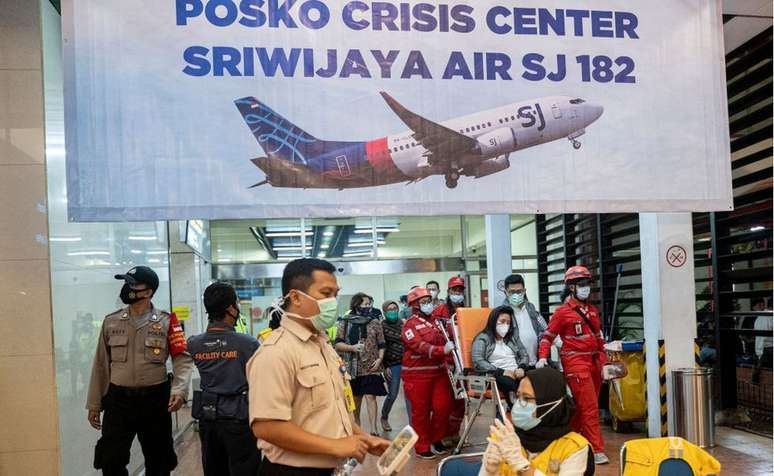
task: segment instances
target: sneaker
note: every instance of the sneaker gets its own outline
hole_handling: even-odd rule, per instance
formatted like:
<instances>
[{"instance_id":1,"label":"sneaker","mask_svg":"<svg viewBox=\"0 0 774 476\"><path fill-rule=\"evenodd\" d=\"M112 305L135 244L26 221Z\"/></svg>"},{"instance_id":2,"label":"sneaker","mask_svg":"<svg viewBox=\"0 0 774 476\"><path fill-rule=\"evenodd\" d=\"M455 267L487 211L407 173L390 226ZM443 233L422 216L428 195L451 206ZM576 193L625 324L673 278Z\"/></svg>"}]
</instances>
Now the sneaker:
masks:
<instances>
[{"instance_id":1,"label":"sneaker","mask_svg":"<svg viewBox=\"0 0 774 476\"><path fill-rule=\"evenodd\" d=\"M392 431L392 427L390 426L387 418L382 418L381 420L381 424L384 431L386 432L390 432Z\"/></svg>"},{"instance_id":2,"label":"sneaker","mask_svg":"<svg viewBox=\"0 0 774 476\"><path fill-rule=\"evenodd\" d=\"M431 460L436 458L436 454L431 451L426 451L424 452L417 452L416 455L418 458L427 460Z\"/></svg>"},{"instance_id":3,"label":"sneaker","mask_svg":"<svg viewBox=\"0 0 774 476\"><path fill-rule=\"evenodd\" d=\"M609 460L607 456L603 453L595 453L594 456L594 463L597 465L608 464Z\"/></svg>"},{"instance_id":4,"label":"sneaker","mask_svg":"<svg viewBox=\"0 0 774 476\"><path fill-rule=\"evenodd\" d=\"M431 446L431 452L436 455L441 455L446 454L449 452L449 448L439 441L440 442L433 443Z\"/></svg>"}]
</instances>

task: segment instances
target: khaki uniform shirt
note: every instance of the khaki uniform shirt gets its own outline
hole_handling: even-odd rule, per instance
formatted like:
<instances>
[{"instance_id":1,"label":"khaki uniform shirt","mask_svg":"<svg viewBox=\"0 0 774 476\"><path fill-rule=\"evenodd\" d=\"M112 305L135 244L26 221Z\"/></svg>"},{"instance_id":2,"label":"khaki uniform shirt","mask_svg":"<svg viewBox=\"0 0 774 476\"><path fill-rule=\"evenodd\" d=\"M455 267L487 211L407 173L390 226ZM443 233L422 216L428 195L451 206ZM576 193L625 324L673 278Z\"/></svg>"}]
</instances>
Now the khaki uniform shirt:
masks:
<instances>
[{"instance_id":1,"label":"khaki uniform shirt","mask_svg":"<svg viewBox=\"0 0 774 476\"><path fill-rule=\"evenodd\" d=\"M272 332L247 364L249 392L249 409L250 423L259 420L278 420L292 422L307 432L333 439L343 438L354 434L351 416L348 411L344 390L346 377L340 370L342 362L329 342L326 334L315 334L289 317L281 321L281 327ZM334 468L340 463L339 459L328 455L302 454L286 450L261 440L259 445L268 459L274 463L297 467Z\"/></svg>"},{"instance_id":2,"label":"khaki uniform shirt","mask_svg":"<svg viewBox=\"0 0 774 476\"><path fill-rule=\"evenodd\" d=\"M127 308L119 310L105 317L102 326L93 363L86 408L90 410L101 411L101 399L107 392L109 384L134 388L156 385L167 381L166 360L172 355L174 378L171 388L171 394L187 398L190 379L193 367L193 361L187 350L186 341L181 327L174 315L151 307L147 312L140 316L131 317Z\"/></svg>"}]
</instances>

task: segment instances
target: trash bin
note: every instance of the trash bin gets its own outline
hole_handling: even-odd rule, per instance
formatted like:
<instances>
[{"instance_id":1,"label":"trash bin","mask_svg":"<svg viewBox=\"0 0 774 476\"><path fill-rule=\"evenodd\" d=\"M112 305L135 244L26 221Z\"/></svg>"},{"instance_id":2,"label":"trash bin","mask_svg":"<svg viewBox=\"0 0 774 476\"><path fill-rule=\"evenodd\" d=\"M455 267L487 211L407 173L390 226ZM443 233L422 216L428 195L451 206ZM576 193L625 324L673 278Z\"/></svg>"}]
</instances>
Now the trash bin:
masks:
<instances>
[{"instance_id":1,"label":"trash bin","mask_svg":"<svg viewBox=\"0 0 774 476\"><path fill-rule=\"evenodd\" d=\"M680 368L672 371L672 375L674 402L674 423L675 435L684 438L702 448L715 447L715 431L713 395L712 387L713 383L713 370L709 368Z\"/></svg>"}]
</instances>

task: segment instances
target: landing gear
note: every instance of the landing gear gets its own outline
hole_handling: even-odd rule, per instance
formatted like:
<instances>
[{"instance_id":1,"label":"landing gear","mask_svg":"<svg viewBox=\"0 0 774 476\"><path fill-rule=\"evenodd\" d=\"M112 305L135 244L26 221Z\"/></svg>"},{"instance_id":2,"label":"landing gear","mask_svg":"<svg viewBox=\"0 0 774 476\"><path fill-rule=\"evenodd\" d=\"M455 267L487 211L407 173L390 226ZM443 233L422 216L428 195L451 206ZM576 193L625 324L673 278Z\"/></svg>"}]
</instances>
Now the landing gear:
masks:
<instances>
[{"instance_id":1,"label":"landing gear","mask_svg":"<svg viewBox=\"0 0 774 476\"><path fill-rule=\"evenodd\" d=\"M455 171L450 171L452 172L446 172L446 186L449 188L457 188L457 182L459 181L460 177L460 176L459 172Z\"/></svg>"},{"instance_id":2,"label":"landing gear","mask_svg":"<svg viewBox=\"0 0 774 476\"><path fill-rule=\"evenodd\" d=\"M580 141L576 140L572 140L572 145L575 150L579 150L581 148L582 144Z\"/></svg>"},{"instance_id":3,"label":"landing gear","mask_svg":"<svg viewBox=\"0 0 774 476\"><path fill-rule=\"evenodd\" d=\"M447 188L448 188L452 189L457 187L459 178L459 173L455 171L451 171L453 172L448 172L445 176L445 181Z\"/></svg>"}]
</instances>

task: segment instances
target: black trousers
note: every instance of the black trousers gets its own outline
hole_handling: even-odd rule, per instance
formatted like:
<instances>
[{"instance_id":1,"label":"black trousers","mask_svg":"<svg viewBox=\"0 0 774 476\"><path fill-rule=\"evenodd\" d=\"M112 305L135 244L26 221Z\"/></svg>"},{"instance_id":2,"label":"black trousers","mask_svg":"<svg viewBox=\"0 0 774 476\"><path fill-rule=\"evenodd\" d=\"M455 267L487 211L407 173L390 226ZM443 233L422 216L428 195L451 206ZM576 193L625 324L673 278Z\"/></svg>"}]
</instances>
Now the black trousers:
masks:
<instances>
[{"instance_id":1,"label":"black trousers","mask_svg":"<svg viewBox=\"0 0 774 476\"><path fill-rule=\"evenodd\" d=\"M260 468L259 476L331 476L334 470L333 468L301 468L272 463L268 459L264 458L262 461Z\"/></svg>"},{"instance_id":2,"label":"black trousers","mask_svg":"<svg viewBox=\"0 0 774 476\"><path fill-rule=\"evenodd\" d=\"M135 436L138 438L144 456L146 476L167 476L178 465L172 437L172 418L167 409L170 395L169 382L145 389L140 393L111 385L102 402L104 413L102 425L102 437L98 440L95 450L94 468L101 469L104 476L128 476L127 466L130 459L130 449Z\"/></svg>"},{"instance_id":3,"label":"black trousers","mask_svg":"<svg viewBox=\"0 0 774 476\"><path fill-rule=\"evenodd\" d=\"M257 476L262 454L257 448L257 443L247 421L231 420L221 420L209 421L199 420L199 432L202 450L202 463L205 476Z\"/></svg>"},{"instance_id":4,"label":"black trousers","mask_svg":"<svg viewBox=\"0 0 774 476\"><path fill-rule=\"evenodd\" d=\"M514 405L510 398L510 393L517 391L519 385L519 381L503 375L499 375L495 377L498 388L505 396L509 409Z\"/></svg>"}]
</instances>

